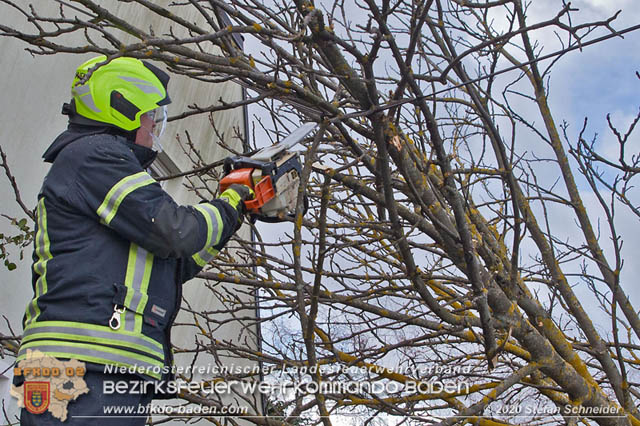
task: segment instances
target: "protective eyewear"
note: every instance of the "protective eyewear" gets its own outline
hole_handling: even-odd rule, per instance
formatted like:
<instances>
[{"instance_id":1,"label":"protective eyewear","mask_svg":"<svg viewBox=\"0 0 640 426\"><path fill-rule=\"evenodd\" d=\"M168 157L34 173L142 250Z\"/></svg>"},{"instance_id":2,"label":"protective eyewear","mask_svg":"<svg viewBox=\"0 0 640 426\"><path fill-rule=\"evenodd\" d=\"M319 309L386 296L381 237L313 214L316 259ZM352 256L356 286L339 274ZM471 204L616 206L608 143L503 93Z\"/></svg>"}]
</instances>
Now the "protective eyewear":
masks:
<instances>
[{"instance_id":1,"label":"protective eyewear","mask_svg":"<svg viewBox=\"0 0 640 426\"><path fill-rule=\"evenodd\" d=\"M146 111L146 115L155 122L155 124L152 131L150 132L153 140L153 145L152 149L156 150L158 152L162 152L163 148L159 141L165 130L168 116L166 104L165 106L161 106L147 112Z\"/></svg>"}]
</instances>

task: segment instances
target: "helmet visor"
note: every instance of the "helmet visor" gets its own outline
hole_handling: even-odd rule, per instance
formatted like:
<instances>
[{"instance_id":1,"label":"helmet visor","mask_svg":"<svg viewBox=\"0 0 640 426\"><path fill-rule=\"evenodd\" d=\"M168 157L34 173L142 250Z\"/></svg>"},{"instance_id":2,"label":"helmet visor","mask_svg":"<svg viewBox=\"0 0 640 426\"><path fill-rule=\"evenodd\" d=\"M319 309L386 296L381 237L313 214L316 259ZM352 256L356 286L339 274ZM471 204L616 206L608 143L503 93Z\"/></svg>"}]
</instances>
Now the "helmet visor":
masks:
<instances>
[{"instance_id":1,"label":"helmet visor","mask_svg":"<svg viewBox=\"0 0 640 426\"><path fill-rule=\"evenodd\" d=\"M153 141L153 149L159 152L163 150L160 140L165 130L168 116L167 109L166 105L155 108L147 112L148 117L154 121L154 125L152 129L151 134Z\"/></svg>"}]
</instances>

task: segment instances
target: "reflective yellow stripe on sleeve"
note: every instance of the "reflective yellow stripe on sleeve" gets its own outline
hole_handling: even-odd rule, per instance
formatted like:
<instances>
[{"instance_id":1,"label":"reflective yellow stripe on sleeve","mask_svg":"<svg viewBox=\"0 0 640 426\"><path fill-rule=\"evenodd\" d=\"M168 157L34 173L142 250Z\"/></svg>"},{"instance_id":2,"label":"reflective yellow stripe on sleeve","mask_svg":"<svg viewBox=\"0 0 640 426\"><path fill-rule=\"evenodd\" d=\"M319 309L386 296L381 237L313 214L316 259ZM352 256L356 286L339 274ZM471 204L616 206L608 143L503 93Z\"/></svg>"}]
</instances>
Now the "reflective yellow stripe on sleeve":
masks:
<instances>
[{"instance_id":1,"label":"reflective yellow stripe on sleeve","mask_svg":"<svg viewBox=\"0 0 640 426\"><path fill-rule=\"evenodd\" d=\"M212 247L219 243L222 233L223 223L218 209L212 205L204 203L194 206L204 217L207 224L207 240L202 250L192 256L193 260L200 266L203 267L217 255L218 251Z\"/></svg>"},{"instance_id":2,"label":"reflective yellow stripe on sleeve","mask_svg":"<svg viewBox=\"0 0 640 426\"><path fill-rule=\"evenodd\" d=\"M107 225L112 221L115 216L120 205L126 196L138 188L154 183L156 181L149 174L143 171L126 177L117 182L109 191L102 203L96 211L102 222Z\"/></svg>"}]
</instances>

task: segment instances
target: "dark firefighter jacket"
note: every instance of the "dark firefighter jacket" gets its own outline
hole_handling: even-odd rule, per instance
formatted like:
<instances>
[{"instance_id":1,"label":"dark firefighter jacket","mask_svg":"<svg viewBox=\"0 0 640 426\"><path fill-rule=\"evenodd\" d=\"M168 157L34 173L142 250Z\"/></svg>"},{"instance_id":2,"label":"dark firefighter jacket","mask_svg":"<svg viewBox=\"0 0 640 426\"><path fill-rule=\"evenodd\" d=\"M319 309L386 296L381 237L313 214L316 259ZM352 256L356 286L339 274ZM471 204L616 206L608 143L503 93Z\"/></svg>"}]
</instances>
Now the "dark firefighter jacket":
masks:
<instances>
[{"instance_id":1,"label":"dark firefighter jacket","mask_svg":"<svg viewBox=\"0 0 640 426\"><path fill-rule=\"evenodd\" d=\"M181 301L181 284L190 279L218 252L235 231L239 213L222 199L191 206L179 206L144 169L156 155L151 150L137 145L105 128L93 128L71 124L54 142L45 154L45 161L53 163L38 197L33 273L34 297L27 307L24 319L24 334L17 361L24 359L28 350L37 350L53 357L75 359L93 364L126 367L151 378L163 379L173 361L170 348L170 329Z\"/></svg>"}]
</instances>

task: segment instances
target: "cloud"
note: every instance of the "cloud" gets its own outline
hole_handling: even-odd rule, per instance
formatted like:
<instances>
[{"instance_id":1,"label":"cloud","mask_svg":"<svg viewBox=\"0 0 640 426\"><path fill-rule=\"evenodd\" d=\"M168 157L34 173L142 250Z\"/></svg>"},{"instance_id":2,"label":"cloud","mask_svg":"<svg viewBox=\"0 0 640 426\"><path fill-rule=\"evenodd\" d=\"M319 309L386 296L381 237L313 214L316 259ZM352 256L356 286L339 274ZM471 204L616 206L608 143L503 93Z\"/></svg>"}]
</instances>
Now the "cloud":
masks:
<instances>
[{"instance_id":1,"label":"cloud","mask_svg":"<svg viewBox=\"0 0 640 426\"><path fill-rule=\"evenodd\" d=\"M632 4L632 0L621 0L617 1L603 0L585 0L578 2L572 2L572 6L581 7L585 10L589 11L593 11L595 13L604 13L613 14L620 10L624 10L625 12L629 12L633 10Z\"/></svg>"}]
</instances>

